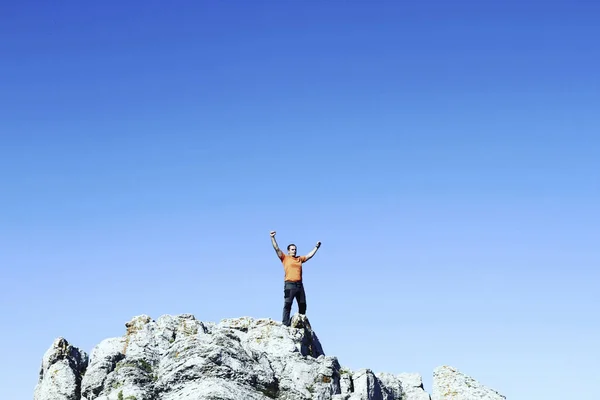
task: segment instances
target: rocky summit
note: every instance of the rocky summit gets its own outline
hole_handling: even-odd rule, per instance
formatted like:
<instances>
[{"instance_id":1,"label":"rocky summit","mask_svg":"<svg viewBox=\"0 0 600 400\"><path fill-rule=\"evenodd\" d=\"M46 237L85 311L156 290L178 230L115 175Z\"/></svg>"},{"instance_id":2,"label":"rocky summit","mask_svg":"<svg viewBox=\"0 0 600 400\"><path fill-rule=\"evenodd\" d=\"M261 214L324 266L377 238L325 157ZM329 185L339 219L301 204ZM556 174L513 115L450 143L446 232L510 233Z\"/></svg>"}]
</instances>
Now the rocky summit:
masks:
<instances>
[{"instance_id":1,"label":"rocky summit","mask_svg":"<svg viewBox=\"0 0 600 400\"><path fill-rule=\"evenodd\" d=\"M290 328L270 319L255 319L246 317L224 320L219 323L203 322L188 314L174 316L166 315L154 320L145 315L135 317L125 324L127 332L121 337L105 339L94 348L90 357L63 338L57 338L43 357L39 380L34 393L34 400L306 400L500 400L506 398L451 367L444 366L435 369L432 397L424 390L421 376L415 373L391 374L374 372L368 369L354 371L341 367L336 357L325 355L321 344L306 317L298 314L294 316Z\"/></svg>"}]
</instances>

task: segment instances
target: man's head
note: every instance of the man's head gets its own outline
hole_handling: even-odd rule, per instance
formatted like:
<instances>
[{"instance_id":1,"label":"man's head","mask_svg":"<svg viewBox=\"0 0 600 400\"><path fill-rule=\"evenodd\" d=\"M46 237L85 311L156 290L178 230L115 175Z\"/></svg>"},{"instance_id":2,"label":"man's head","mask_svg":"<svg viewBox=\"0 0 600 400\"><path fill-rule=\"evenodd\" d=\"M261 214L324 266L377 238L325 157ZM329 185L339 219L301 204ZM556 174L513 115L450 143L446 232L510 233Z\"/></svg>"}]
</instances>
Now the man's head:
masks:
<instances>
[{"instance_id":1,"label":"man's head","mask_svg":"<svg viewBox=\"0 0 600 400\"><path fill-rule=\"evenodd\" d=\"M296 251L297 249L295 244L290 244L287 246L288 254L288 255L296 257Z\"/></svg>"}]
</instances>

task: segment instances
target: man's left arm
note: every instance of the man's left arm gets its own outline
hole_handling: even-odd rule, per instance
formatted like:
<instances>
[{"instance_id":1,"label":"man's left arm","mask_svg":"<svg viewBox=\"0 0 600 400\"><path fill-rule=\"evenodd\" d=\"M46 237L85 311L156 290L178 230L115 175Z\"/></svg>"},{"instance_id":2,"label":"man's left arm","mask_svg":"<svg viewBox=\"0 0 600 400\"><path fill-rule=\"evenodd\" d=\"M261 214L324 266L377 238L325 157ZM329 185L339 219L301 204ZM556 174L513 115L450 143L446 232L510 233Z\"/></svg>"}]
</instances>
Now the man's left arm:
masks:
<instances>
[{"instance_id":1,"label":"man's left arm","mask_svg":"<svg viewBox=\"0 0 600 400\"><path fill-rule=\"evenodd\" d=\"M319 248L320 248L321 244L320 240L313 249L313 250L306 255L306 260L304 261L307 261L313 257L316 253Z\"/></svg>"}]
</instances>

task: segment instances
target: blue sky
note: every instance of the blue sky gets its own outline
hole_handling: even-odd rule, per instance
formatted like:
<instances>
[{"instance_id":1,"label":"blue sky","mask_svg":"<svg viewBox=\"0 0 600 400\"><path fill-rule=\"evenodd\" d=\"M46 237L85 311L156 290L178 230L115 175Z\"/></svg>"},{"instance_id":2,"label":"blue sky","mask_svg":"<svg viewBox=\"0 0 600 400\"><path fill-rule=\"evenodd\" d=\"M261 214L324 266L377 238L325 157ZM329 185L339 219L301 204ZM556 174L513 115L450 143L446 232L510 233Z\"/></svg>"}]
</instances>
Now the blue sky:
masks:
<instances>
[{"instance_id":1,"label":"blue sky","mask_svg":"<svg viewBox=\"0 0 600 400\"><path fill-rule=\"evenodd\" d=\"M192 313L205 322L240 316L281 319L283 270L270 244L269 230L277 230L281 247L293 241L305 255L319 239L324 245L304 269L309 317L327 354L337 356L344 367L394 373L419 372L429 393L433 368L450 364L514 400L588 398L599 373L598 271L600 86L599 5L591 1L451 2L331 1L114 2L16 2L0 5L0 300L4 321L0 338L5 347L0 375L4 399L26 399L32 396L43 353L59 335L88 352L103 339L124 334L124 323L134 316Z\"/></svg>"}]
</instances>

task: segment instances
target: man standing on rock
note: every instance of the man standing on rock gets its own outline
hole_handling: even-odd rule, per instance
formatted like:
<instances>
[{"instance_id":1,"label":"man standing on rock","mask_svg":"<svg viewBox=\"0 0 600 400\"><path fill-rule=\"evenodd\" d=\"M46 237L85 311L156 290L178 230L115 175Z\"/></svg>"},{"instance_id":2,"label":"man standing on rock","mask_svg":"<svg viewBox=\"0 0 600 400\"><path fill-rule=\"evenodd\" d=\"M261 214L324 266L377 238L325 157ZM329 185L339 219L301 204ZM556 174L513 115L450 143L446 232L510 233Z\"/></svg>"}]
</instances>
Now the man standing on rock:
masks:
<instances>
[{"instance_id":1,"label":"man standing on rock","mask_svg":"<svg viewBox=\"0 0 600 400\"><path fill-rule=\"evenodd\" d=\"M317 242L315 248L305 256L296 256L297 249L295 244L289 244L287 247L288 255L284 254L279 248L275 239L276 231L270 231L272 245L283 264L285 274L284 283L284 300L283 317L282 321L285 326L290 326L290 314L294 298L296 299L300 315L306 313L306 298L304 288L302 282L302 264L310 259L315 255L322 242Z\"/></svg>"}]
</instances>

